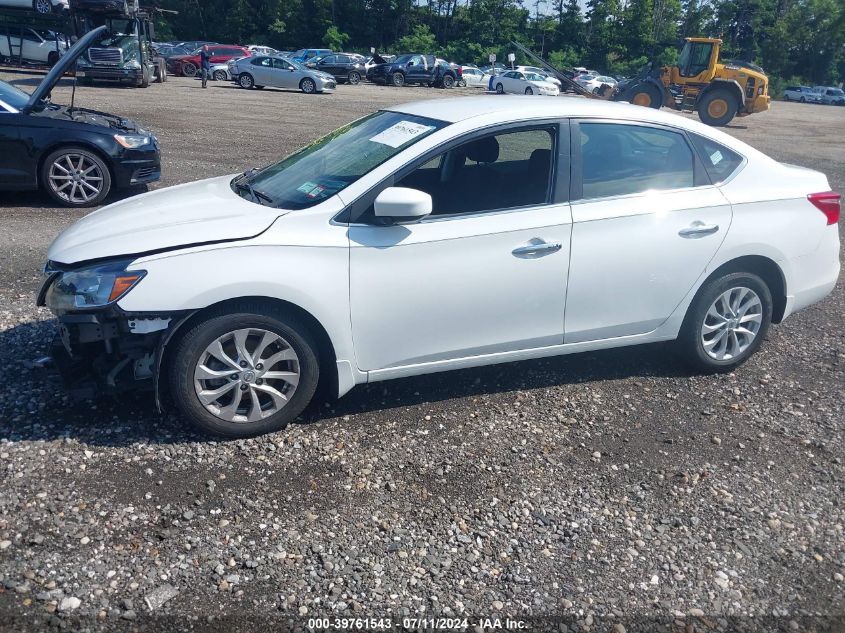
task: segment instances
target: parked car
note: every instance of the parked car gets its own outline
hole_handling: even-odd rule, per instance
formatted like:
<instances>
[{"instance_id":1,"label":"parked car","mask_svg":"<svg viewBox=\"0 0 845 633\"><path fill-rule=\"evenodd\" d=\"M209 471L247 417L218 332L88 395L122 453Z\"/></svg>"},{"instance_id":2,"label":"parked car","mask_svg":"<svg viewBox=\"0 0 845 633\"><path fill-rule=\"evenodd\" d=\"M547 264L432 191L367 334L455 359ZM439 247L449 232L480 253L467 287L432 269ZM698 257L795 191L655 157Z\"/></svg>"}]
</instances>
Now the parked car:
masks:
<instances>
[{"instance_id":1,"label":"parked car","mask_svg":"<svg viewBox=\"0 0 845 633\"><path fill-rule=\"evenodd\" d=\"M449 66L447 62L438 59L432 55L410 54L400 56L388 63L373 65L367 72L367 79L372 82L400 87L406 84L419 84L450 88L454 87L457 81L457 72Z\"/></svg>"},{"instance_id":2,"label":"parked car","mask_svg":"<svg viewBox=\"0 0 845 633\"><path fill-rule=\"evenodd\" d=\"M168 71L175 75L179 75L188 77L192 77L196 75L201 66L200 53L200 48L190 55L173 57L168 60ZM214 45L209 47L209 64L216 64L225 63L231 59L246 57L252 55L247 47L227 45Z\"/></svg>"},{"instance_id":3,"label":"parked car","mask_svg":"<svg viewBox=\"0 0 845 633\"><path fill-rule=\"evenodd\" d=\"M803 103L807 102L812 103L822 103L821 95L817 93L814 89L806 86L789 86L784 90L783 101L797 101Z\"/></svg>"},{"instance_id":4,"label":"parked car","mask_svg":"<svg viewBox=\"0 0 845 633\"><path fill-rule=\"evenodd\" d=\"M616 86L617 80L612 77L604 75L583 75L576 79L577 83L586 89L594 93L598 93L602 85Z\"/></svg>"},{"instance_id":5,"label":"parked car","mask_svg":"<svg viewBox=\"0 0 845 633\"><path fill-rule=\"evenodd\" d=\"M816 86L815 89L820 98L820 102L827 105L845 105L845 93L841 88L820 86Z\"/></svg>"},{"instance_id":6,"label":"parked car","mask_svg":"<svg viewBox=\"0 0 845 633\"><path fill-rule=\"evenodd\" d=\"M513 70L504 72L496 77L493 82L493 89L500 94L508 93L513 94L556 96L560 93L559 88L554 84L545 80L543 77L534 73Z\"/></svg>"},{"instance_id":7,"label":"parked car","mask_svg":"<svg viewBox=\"0 0 845 633\"><path fill-rule=\"evenodd\" d=\"M66 38L51 30L32 28L21 26L0 26L0 56L20 58L24 61L52 65L56 63L61 55L69 48Z\"/></svg>"},{"instance_id":8,"label":"parked car","mask_svg":"<svg viewBox=\"0 0 845 633\"><path fill-rule=\"evenodd\" d=\"M396 56L387 54L380 54L376 53L371 56L366 58L364 64L367 71L373 66L380 64L388 63L394 60Z\"/></svg>"},{"instance_id":9,"label":"parked car","mask_svg":"<svg viewBox=\"0 0 845 633\"><path fill-rule=\"evenodd\" d=\"M400 104L359 119L269 167L160 190L111 205L69 227L51 244L38 303L52 309L62 330L51 350L71 389L158 389L160 402L173 402L187 421L212 434L241 437L278 430L296 417L310 401L322 376L342 395L355 385L446 370L676 339L675 347L696 371L722 372L736 369L761 347L770 326L830 294L839 276L839 194L833 193L823 173L779 163L727 134L681 116L628 104L577 99L539 100L479 97Z\"/></svg>"},{"instance_id":10,"label":"parked car","mask_svg":"<svg viewBox=\"0 0 845 633\"><path fill-rule=\"evenodd\" d=\"M219 43L215 42L199 40L193 41L186 41L177 43L176 45L184 47L190 52L192 53L196 52L198 54L199 49L204 45L213 46L219 45Z\"/></svg>"},{"instance_id":11,"label":"parked car","mask_svg":"<svg viewBox=\"0 0 845 633\"><path fill-rule=\"evenodd\" d=\"M334 52L330 49L300 49L292 54L289 58L293 61L299 63L304 63L309 61L314 58L321 57L332 54Z\"/></svg>"},{"instance_id":12,"label":"parked car","mask_svg":"<svg viewBox=\"0 0 845 633\"><path fill-rule=\"evenodd\" d=\"M193 53L195 49L188 49L187 47L180 45L157 44L154 46L158 56L164 58L168 63L171 58L189 56Z\"/></svg>"},{"instance_id":13,"label":"parked car","mask_svg":"<svg viewBox=\"0 0 845 633\"><path fill-rule=\"evenodd\" d=\"M472 87L481 87L486 89L489 82L490 76L482 72L479 68L472 66L461 66L461 79L459 82L460 85Z\"/></svg>"},{"instance_id":14,"label":"parked car","mask_svg":"<svg viewBox=\"0 0 845 633\"><path fill-rule=\"evenodd\" d=\"M210 78L215 81L226 81L234 79L229 70L229 64L232 60L230 62L214 64L210 65ZM201 78L200 73L197 73L197 78Z\"/></svg>"},{"instance_id":15,"label":"parked car","mask_svg":"<svg viewBox=\"0 0 845 633\"><path fill-rule=\"evenodd\" d=\"M514 70L518 70L522 72L529 72L541 76L544 80L554 84L560 88L561 84L560 80L554 76L546 69L534 66L525 66L521 65L514 68Z\"/></svg>"},{"instance_id":16,"label":"parked car","mask_svg":"<svg viewBox=\"0 0 845 633\"><path fill-rule=\"evenodd\" d=\"M69 12L69 7L68 0L0 0L0 7L16 8L23 9L31 9L36 12L44 15L53 13L62 14Z\"/></svg>"},{"instance_id":17,"label":"parked car","mask_svg":"<svg viewBox=\"0 0 845 633\"><path fill-rule=\"evenodd\" d=\"M70 108L50 103L49 94L63 74L72 67L77 57L93 42L105 32L105 27L99 27L84 35L53 67L31 94L0 80L0 190L34 190L40 188L59 204L72 207L92 206L101 203L112 189L127 187L159 180L160 175L160 159L158 142L155 136L132 121L118 116L77 107Z\"/></svg>"},{"instance_id":18,"label":"parked car","mask_svg":"<svg viewBox=\"0 0 845 633\"><path fill-rule=\"evenodd\" d=\"M480 70L484 73L488 75L498 75L510 69L503 64L498 62L497 63L480 67Z\"/></svg>"},{"instance_id":19,"label":"parked car","mask_svg":"<svg viewBox=\"0 0 845 633\"><path fill-rule=\"evenodd\" d=\"M334 53L322 57L314 58L305 64L306 67L315 69L331 75L338 81L344 81L350 84L355 85L359 83L362 77L366 77L366 70L363 57L359 55L347 53Z\"/></svg>"},{"instance_id":20,"label":"parked car","mask_svg":"<svg viewBox=\"0 0 845 633\"><path fill-rule=\"evenodd\" d=\"M250 45L246 47L250 50L252 55L263 55L268 56L277 54L279 52L277 50L271 47L258 45Z\"/></svg>"},{"instance_id":21,"label":"parked car","mask_svg":"<svg viewBox=\"0 0 845 633\"><path fill-rule=\"evenodd\" d=\"M309 69L290 60L274 56L266 57L258 56L236 60L229 68L230 72L240 86L247 89L269 87L296 89L308 94L319 92L332 92L336 87L336 79L331 75L318 70Z\"/></svg>"}]
</instances>

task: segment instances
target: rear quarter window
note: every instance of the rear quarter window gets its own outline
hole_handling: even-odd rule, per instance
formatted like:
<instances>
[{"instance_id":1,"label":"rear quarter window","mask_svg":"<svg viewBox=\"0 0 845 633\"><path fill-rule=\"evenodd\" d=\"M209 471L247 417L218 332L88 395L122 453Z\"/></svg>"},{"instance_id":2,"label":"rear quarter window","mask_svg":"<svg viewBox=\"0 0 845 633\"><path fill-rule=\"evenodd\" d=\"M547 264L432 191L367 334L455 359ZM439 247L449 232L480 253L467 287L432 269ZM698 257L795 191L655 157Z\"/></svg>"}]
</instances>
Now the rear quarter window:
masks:
<instances>
[{"instance_id":1,"label":"rear quarter window","mask_svg":"<svg viewBox=\"0 0 845 633\"><path fill-rule=\"evenodd\" d=\"M739 167L743 161L743 157L725 146L712 140L691 133L690 138L704 165L705 169L713 184L720 184L729 178Z\"/></svg>"}]
</instances>

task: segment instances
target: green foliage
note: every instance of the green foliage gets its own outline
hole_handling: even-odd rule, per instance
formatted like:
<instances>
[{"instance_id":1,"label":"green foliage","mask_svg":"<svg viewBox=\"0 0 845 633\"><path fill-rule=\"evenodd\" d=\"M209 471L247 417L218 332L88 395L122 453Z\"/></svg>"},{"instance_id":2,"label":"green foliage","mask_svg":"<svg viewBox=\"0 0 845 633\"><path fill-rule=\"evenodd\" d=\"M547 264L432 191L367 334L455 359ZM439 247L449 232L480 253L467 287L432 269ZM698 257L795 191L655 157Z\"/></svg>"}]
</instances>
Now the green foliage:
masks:
<instances>
[{"instance_id":1,"label":"green foliage","mask_svg":"<svg viewBox=\"0 0 845 633\"><path fill-rule=\"evenodd\" d=\"M350 36L346 33L340 32L336 26L332 25L327 28L327 29L323 37L322 44L326 47L334 51L342 51L350 40Z\"/></svg>"},{"instance_id":2,"label":"green foliage","mask_svg":"<svg viewBox=\"0 0 845 633\"><path fill-rule=\"evenodd\" d=\"M845 2L841 0L585 0L556 0L546 3L505 0L160 0L159 7L180 11L178 15L166 15L156 21L158 39L201 39L242 44L266 44L283 50L323 45L336 49L368 51L371 45L381 52L417 51L436 54L459 63L486 63L491 52L504 62L515 39L560 67L585 66L606 73L631 76L652 59L662 66L675 60L680 38L695 36L721 37L724 41L722 59L742 59L762 65L772 80L773 91L786 78L810 85L840 83L845 77Z\"/></svg>"},{"instance_id":3,"label":"green foliage","mask_svg":"<svg viewBox=\"0 0 845 633\"><path fill-rule=\"evenodd\" d=\"M400 52L415 52L426 53L434 50L436 46L436 38L427 25L416 25L411 33L399 39L396 44L396 50Z\"/></svg>"}]
</instances>

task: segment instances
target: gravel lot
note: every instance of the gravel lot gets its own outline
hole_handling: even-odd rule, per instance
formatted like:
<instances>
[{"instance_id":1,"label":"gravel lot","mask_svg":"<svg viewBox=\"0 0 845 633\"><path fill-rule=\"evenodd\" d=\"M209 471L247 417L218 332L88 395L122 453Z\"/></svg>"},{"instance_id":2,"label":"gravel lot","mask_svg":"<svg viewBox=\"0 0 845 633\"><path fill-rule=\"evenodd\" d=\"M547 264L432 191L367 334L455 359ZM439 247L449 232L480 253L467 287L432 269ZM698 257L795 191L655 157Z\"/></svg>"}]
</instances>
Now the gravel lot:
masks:
<instances>
[{"instance_id":1,"label":"gravel lot","mask_svg":"<svg viewBox=\"0 0 845 633\"><path fill-rule=\"evenodd\" d=\"M339 401L317 402L286 432L245 441L212 442L195 435L173 414L161 416L141 398L71 405L32 368L31 360L45 353L53 328L48 311L35 309L33 295L49 241L83 213L54 208L39 194L1 194L0 260L0 629L17 631L45 629L239 630L307 624L313 616L392 618L435 616L469 618L512 616L535 628L582 630L845 630L845 466L845 294L841 283L830 298L773 328L762 351L735 374L689 376L664 344L448 373L359 387ZM469 91L342 85L335 95L312 96L269 90L248 92L215 82L204 92L194 80L176 79L147 89L81 88L75 103L132 117L156 132L164 148L164 186L237 171L274 160L326 131L386 104ZM728 131L780 160L824 170L837 190L845 191L845 108L773 102L771 112L738 120ZM68 103L71 90L65 84L54 90L54 101ZM25 75L0 75L25 87L34 85Z\"/></svg>"}]
</instances>

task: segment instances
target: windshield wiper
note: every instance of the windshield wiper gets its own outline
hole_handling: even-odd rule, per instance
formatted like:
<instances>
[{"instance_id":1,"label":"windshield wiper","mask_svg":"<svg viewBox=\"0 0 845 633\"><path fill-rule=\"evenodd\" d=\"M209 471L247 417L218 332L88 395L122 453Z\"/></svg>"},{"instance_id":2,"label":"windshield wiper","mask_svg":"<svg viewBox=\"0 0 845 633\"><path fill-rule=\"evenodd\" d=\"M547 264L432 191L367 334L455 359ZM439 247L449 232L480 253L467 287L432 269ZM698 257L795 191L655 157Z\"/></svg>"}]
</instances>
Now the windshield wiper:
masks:
<instances>
[{"instance_id":1,"label":"windshield wiper","mask_svg":"<svg viewBox=\"0 0 845 633\"><path fill-rule=\"evenodd\" d=\"M272 206L274 201L270 196L265 193L255 189L249 182L239 181L234 184L238 191L247 191L255 200L261 204L268 203L264 206Z\"/></svg>"}]
</instances>

